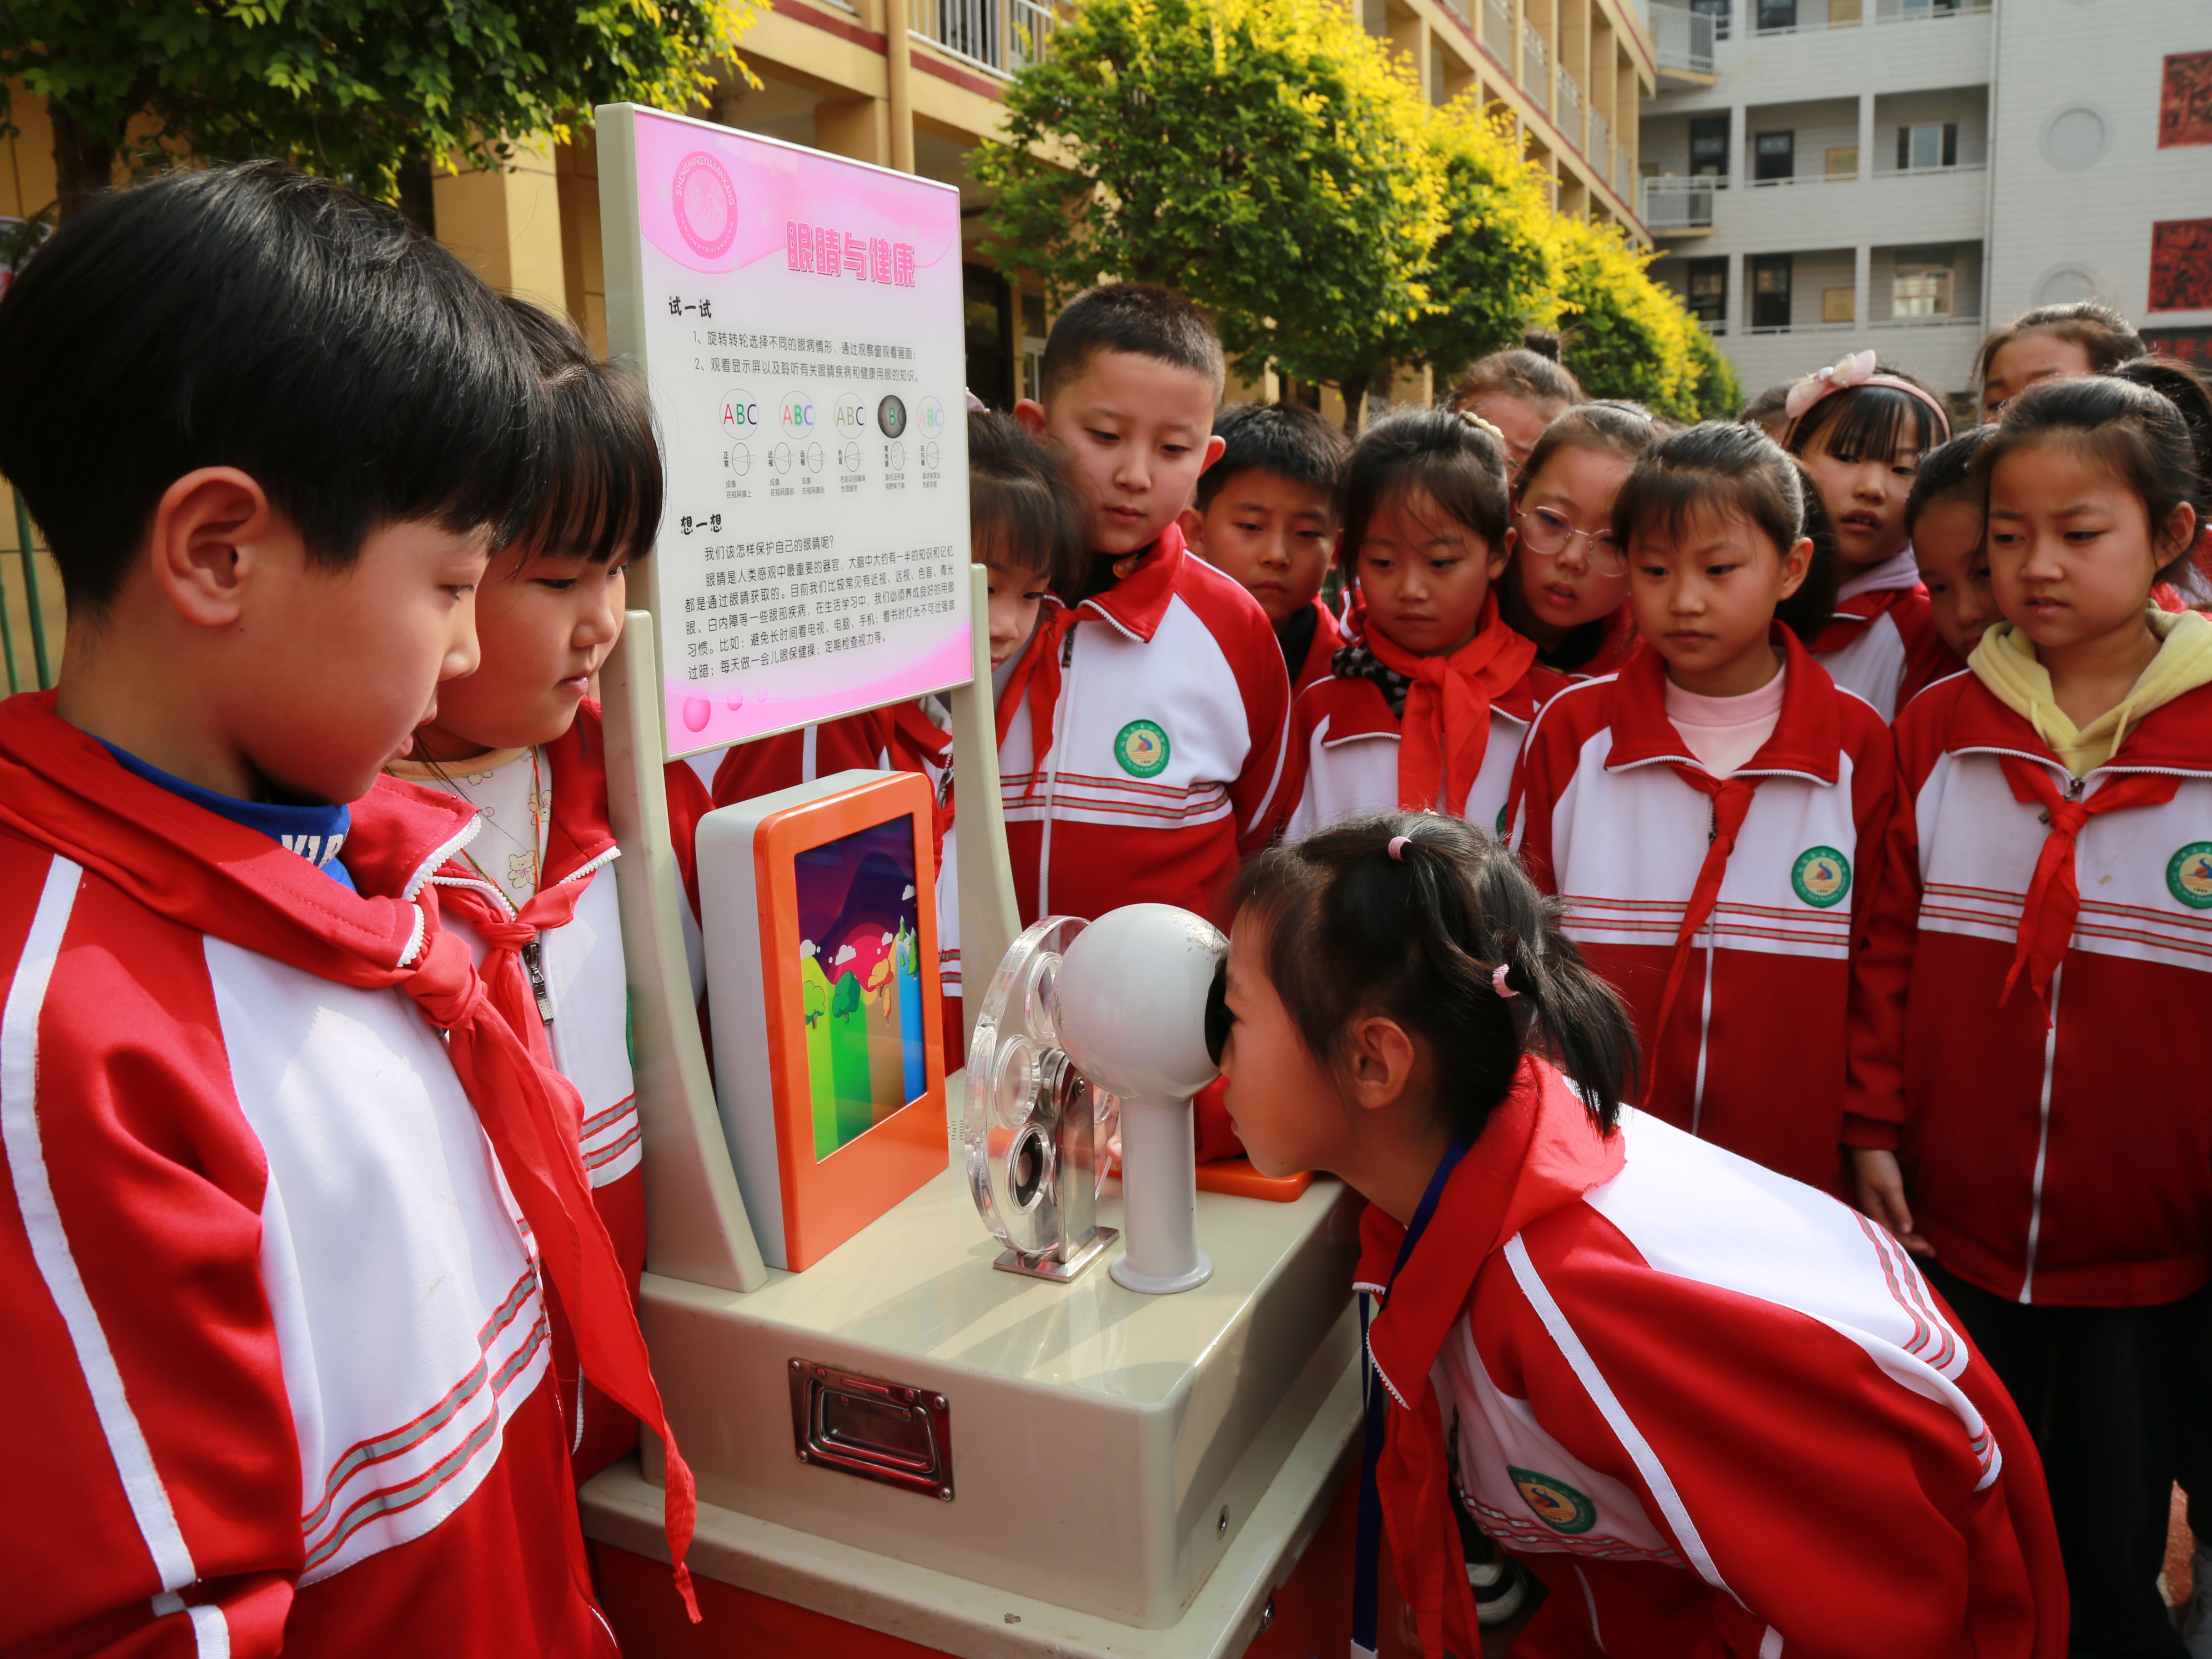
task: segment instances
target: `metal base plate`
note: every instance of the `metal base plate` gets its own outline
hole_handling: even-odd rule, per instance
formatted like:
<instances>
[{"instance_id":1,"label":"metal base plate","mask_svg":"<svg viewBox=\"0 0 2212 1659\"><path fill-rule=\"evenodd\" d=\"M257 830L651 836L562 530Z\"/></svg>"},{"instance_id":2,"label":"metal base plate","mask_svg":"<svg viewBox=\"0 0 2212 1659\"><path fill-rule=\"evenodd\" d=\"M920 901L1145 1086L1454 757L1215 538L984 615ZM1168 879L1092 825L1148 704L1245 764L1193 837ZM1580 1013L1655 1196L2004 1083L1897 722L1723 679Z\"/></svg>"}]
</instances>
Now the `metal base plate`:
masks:
<instances>
[{"instance_id":1,"label":"metal base plate","mask_svg":"<svg viewBox=\"0 0 2212 1659\"><path fill-rule=\"evenodd\" d=\"M1063 1284L1073 1281L1100 1258L1106 1247L1119 1238L1117 1228L1098 1227L1091 1239L1069 1260L1064 1262L1053 1256L1030 1258L1010 1248L999 1255L992 1264L999 1270Z\"/></svg>"}]
</instances>

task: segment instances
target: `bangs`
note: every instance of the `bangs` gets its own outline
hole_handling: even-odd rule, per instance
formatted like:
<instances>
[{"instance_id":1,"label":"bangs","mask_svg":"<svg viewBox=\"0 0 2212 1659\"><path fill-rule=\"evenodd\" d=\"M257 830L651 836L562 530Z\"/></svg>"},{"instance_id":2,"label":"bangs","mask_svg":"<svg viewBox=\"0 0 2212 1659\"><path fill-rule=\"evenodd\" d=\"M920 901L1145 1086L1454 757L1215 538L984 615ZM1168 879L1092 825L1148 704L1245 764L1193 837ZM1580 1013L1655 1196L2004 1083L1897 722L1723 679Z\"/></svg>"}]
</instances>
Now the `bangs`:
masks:
<instances>
[{"instance_id":1,"label":"bangs","mask_svg":"<svg viewBox=\"0 0 2212 1659\"><path fill-rule=\"evenodd\" d=\"M594 564L644 557L651 551L663 510L664 477L660 453L646 401L623 370L611 365L590 362L564 368L549 384L548 429L540 471L545 482L531 515L512 544L526 555L580 557Z\"/></svg>"},{"instance_id":2,"label":"bangs","mask_svg":"<svg viewBox=\"0 0 2212 1659\"><path fill-rule=\"evenodd\" d=\"M1907 447L1916 456L1927 453L1942 439L1934 410L1918 398L1891 386L1859 386L1824 399L1808 412L1789 440L1790 449L1802 456L1816 435L1826 431L1827 453L1837 459L1893 458Z\"/></svg>"},{"instance_id":3,"label":"bangs","mask_svg":"<svg viewBox=\"0 0 2212 1659\"><path fill-rule=\"evenodd\" d=\"M1785 551L1804 534L1803 493L1759 472L1735 472L1645 465L1631 474L1616 499L1612 531L1617 544L1626 550L1637 542L1656 538L1678 544L1698 521L1746 520Z\"/></svg>"}]
</instances>

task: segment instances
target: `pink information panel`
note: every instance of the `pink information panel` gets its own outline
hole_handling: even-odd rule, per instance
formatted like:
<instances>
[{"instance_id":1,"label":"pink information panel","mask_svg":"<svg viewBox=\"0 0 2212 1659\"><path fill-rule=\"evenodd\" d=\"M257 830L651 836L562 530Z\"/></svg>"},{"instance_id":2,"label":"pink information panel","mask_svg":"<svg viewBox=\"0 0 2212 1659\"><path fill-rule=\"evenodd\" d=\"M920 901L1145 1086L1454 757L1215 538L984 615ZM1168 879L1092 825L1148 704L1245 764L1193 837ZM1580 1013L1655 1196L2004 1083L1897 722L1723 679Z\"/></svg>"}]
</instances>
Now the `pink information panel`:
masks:
<instances>
[{"instance_id":1,"label":"pink information panel","mask_svg":"<svg viewBox=\"0 0 2212 1659\"><path fill-rule=\"evenodd\" d=\"M610 347L641 367L661 429L669 487L656 551L645 566L665 686L665 729L672 759L966 683L971 675L959 198L954 187L680 117L620 104L597 111Z\"/></svg>"}]
</instances>

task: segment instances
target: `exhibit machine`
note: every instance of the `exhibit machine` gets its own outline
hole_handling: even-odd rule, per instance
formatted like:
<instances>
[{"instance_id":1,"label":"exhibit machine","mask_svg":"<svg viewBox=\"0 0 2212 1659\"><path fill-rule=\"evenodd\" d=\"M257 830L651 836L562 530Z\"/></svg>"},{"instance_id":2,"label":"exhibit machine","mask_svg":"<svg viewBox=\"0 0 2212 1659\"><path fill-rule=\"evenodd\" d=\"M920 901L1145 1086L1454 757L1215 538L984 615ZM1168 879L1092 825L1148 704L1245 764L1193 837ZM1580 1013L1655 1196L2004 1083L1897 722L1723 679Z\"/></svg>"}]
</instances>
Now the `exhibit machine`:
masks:
<instances>
[{"instance_id":1,"label":"exhibit machine","mask_svg":"<svg viewBox=\"0 0 2212 1659\"><path fill-rule=\"evenodd\" d=\"M641 1316L672 1425L696 1475L701 1508L690 1555L705 1622L684 1623L664 1565L658 1443L590 1482L582 1501L604 1601L629 1651L1209 1656L1291 1649L1264 1635L1345 1483L1358 1416L1354 1206L1334 1180L1280 1183L1193 1167L1192 1095L1216 1074L1222 937L1202 919L1158 905L1018 927L1000 801L981 568L969 564L959 200L953 187L628 105L597 112L610 342L645 375L665 439L668 501L645 594L602 676L650 1236ZM660 771L669 760L711 768L728 746L860 710L946 691L957 787L955 824L938 845L950 783L894 771L845 773L714 811L697 836L708 1018L696 1000ZM969 963L963 1028L942 1031L939 921Z\"/></svg>"}]
</instances>

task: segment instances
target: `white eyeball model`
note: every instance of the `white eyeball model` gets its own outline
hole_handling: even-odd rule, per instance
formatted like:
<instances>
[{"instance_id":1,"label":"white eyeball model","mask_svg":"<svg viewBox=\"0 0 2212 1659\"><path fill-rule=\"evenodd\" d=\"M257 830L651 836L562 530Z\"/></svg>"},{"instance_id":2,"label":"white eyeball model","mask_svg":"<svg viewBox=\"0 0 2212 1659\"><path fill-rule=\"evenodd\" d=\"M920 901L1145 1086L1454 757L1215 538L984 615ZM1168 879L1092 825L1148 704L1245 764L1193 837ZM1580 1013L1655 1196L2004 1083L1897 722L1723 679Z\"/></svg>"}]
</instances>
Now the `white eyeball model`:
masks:
<instances>
[{"instance_id":1,"label":"white eyeball model","mask_svg":"<svg viewBox=\"0 0 2212 1659\"><path fill-rule=\"evenodd\" d=\"M1125 1254L1109 1270L1116 1282L1139 1292L1166 1293L1194 1288L1210 1278L1213 1266L1196 1244L1194 1129L1190 1098L1218 1074L1206 1036L1208 1004L1228 945L1223 935L1200 917L1175 907L1147 903L1115 909L1093 922L1067 945L1051 991L1053 1022L1061 1047L1090 1083L1120 1097Z\"/></svg>"}]
</instances>

